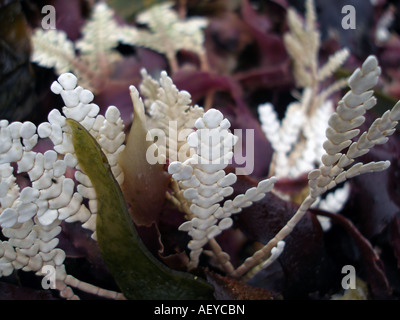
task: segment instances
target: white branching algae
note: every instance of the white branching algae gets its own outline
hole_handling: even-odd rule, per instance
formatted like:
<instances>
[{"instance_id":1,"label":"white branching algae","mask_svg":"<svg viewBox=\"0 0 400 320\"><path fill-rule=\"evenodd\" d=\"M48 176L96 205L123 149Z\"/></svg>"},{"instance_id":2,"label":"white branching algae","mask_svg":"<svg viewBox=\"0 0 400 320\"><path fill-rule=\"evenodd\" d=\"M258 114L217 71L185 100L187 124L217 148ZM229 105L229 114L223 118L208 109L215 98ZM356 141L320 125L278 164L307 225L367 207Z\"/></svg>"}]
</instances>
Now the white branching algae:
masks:
<instances>
[{"instance_id":1,"label":"white branching algae","mask_svg":"<svg viewBox=\"0 0 400 320\"><path fill-rule=\"evenodd\" d=\"M193 132L194 125L196 120L203 115L204 109L196 105L192 106L190 94L184 90L178 90L170 78L165 71L161 72L159 81L154 80L145 69L141 69L142 80L140 87L140 91L144 99L143 102L145 106L147 116L146 123L152 138L157 138L156 144L159 153L157 161L165 163L166 157L171 161L181 160L182 161L186 160L190 151L187 147L186 140L187 136Z\"/></svg>"},{"instance_id":2,"label":"white branching algae","mask_svg":"<svg viewBox=\"0 0 400 320\"><path fill-rule=\"evenodd\" d=\"M77 86L77 78L72 74L66 73L61 75L51 88L54 93L60 94L64 101L63 115L55 109L49 113L48 122L40 124L37 129L32 122L17 122L9 123L5 120L1 120L0 135L1 143L0 166L1 170L0 193L0 224L3 234L9 239L0 243L0 254L1 258L0 275L9 275L15 269L22 269L26 271L33 271L40 275L43 265L50 265L56 267L57 287L62 297L70 299L77 298L70 286L96 294L111 298L122 298L120 294L101 289L82 282L67 274L64 267L65 252L57 248L58 242L57 236L61 231L61 221L71 222L80 221L85 228L95 231L95 223L97 207L97 200L89 179L78 167L70 134L65 122L65 116L81 123L96 139L109 159L114 175L119 182L123 182L123 174L117 162L118 154L124 149L124 127L117 108L109 107L105 116L98 115L99 107L92 103L93 94L89 91ZM33 150L39 138L49 138L54 145L54 149L41 153ZM26 186L21 190L17 184L13 164L16 164L17 174L27 173L32 186ZM79 183L75 192L75 181L65 176L67 168L76 168L75 177ZM82 203L83 197L89 200L89 209Z\"/></svg>"},{"instance_id":3,"label":"white branching algae","mask_svg":"<svg viewBox=\"0 0 400 320\"><path fill-rule=\"evenodd\" d=\"M86 23L82 29L82 38L75 43L68 39L66 32L59 30L44 30L40 28L36 29L32 36L33 52L31 60L44 67L50 68L54 68L59 75L66 72L73 72L79 79L81 85L94 92L101 86L101 80L104 76L109 74L114 63L122 59L122 55L115 49L118 45L118 26L114 18L114 13L105 3L99 2L94 7L91 19ZM76 50L80 54L75 54Z\"/></svg>"},{"instance_id":4,"label":"white branching algae","mask_svg":"<svg viewBox=\"0 0 400 320\"><path fill-rule=\"evenodd\" d=\"M261 268L269 265L276 255L282 251L284 246L282 242L308 210L322 194L351 178L364 173L385 170L389 165L388 161L371 162L366 164L358 163L351 166L357 157L365 154L375 145L384 143L393 132L400 115L400 103L396 104L392 111L388 111L373 123L370 129L362 134L357 141L353 141L360 133L359 128L365 121L364 113L375 105L376 100L371 89L379 80L380 68L375 57L371 55L363 64L361 68L357 69L349 79L348 84L351 89L338 104L337 110L328 119L325 141L322 145L324 151L320 156L321 166L309 172L309 194L303 202L296 213L273 239L236 269L230 263L229 256L219 247L214 238L232 225L231 215L239 212L244 208L261 199L272 189L276 179L275 177L261 181L258 186L250 189L244 194L220 204L222 200L234 191L230 186L237 180L233 172L226 175L224 171L233 155L231 151L237 140L229 131L230 124L218 110L211 109L195 122L197 131L189 135L187 141L189 146L194 148L196 153L183 162L171 162L168 171L178 183L174 185L174 195L170 197L186 214L188 221L182 224L179 229L188 232L192 239L189 243L190 257L189 268L197 267L204 245L209 244L214 254L214 258L227 273L239 278L256 266L259 266L250 273L255 273ZM290 130L298 131L295 119L301 119L301 113L297 114L294 110L282 125ZM294 139L287 139L286 143L290 145L294 143ZM275 246L274 255L270 257L271 251ZM347 148L346 154L341 152Z\"/></svg>"},{"instance_id":5,"label":"white branching algae","mask_svg":"<svg viewBox=\"0 0 400 320\"><path fill-rule=\"evenodd\" d=\"M359 69L354 71L348 81L348 85L351 89L339 102L336 111L329 118L329 126L326 132L326 140L323 145L325 152L321 158L321 164L319 168L311 171L308 175L309 183L309 194L303 202L296 213L278 233L262 248L235 270L232 276L241 276L257 265L262 264L264 259L269 256L272 248L289 234L311 206L322 194L351 178L365 173L378 172L386 169L391 165L389 161L370 162L366 164L359 162L354 164L356 158L368 153L373 146L386 143L389 136L395 132L395 127L400 119L400 101L390 110L386 111L381 118L376 119L368 130L360 135L360 127L365 121L364 114L376 104L376 100L371 89L377 84L381 71L376 58L370 55ZM352 140L358 136L357 141ZM347 150L344 154L342 150Z\"/></svg>"},{"instance_id":6,"label":"white branching algae","mask_svg":"<svg viewBox=\"0 0 400 320\"><path fill-rule=\"evenodd\" d=\"M188 221L182 224L179 229L187 232L193 239L187 246L191 251L190 256L189 269L197 266L203 247L223 231L231 227L232 223L231 215L240 212L242 208L250 206L255 201L262 199L272 188L276 180L273 178L261 181L258 186L250 189L244 194L236 196L233 200L226 201L223 205L219 204L224 198L232 194L234 190L231 186L238 179L234 173L226 174L224 170L228 165L233 156L233 147L239 139L228 131L230 124L217 109L209 109L195 124L197 131L189 135L187 140L188 144L196 150L195 154L184 162L175 161L170 164L168 170L174 180L179 182L177 197L182 198L182 194L186 203L185 208L190 207L187 213ZM220 252L218 247L217 260L226 271L233 272L232 267L229 262L229 256L225 253ZM211 242L212 246L216 246L215 240Z\"/></svg>"},{"instance_id":7,"label":"white branching algae","mask_svg":"<svg viewBox=\"0 0 400 320\"><path fill-rule=\"evenodd\" d=\"M305 5L305 16L303 20L293 8L289 8L287 16L289 30L284 36L284 43L292 61L294 78L297 87L303 90L302 94L294 93L298 100L288 105L283 119L280 121L271 103L259 104L258 111L262 129L274 150L273 159L270 169L270 174L280 178L296 178L318 167L321 163L321 158L325 151L323 147L325 137L324 133L329 126L328 121L335 109L332 101L328 97L346 86L346 78L334 81L330 80L337 70L342 66L349 56L349 51L345 48L340 50L329 56L324 65L320 66L318 57L320 49L320 33L317 26L315 7L313 0L306 0ZM333 212L339 212L345 204L350 193L350 188L346 187L337 195L341 197L338 202L332 201L317 202L313 205ZM332 200L335 190L328 195ZM327 85L328 80L331 84Z\"/></svg>"},{"instance_id":8,"label":"white branching algae","mask_svg":"<svg viewBox=\"0 0 400 320\"><path fill-rule=\"evenodd\" d=\"M332 101L328 99L330 95L347 85L345 80L337 80L326 88L321 85L331 78L347 59L349 53L348 49L343 49L330 56L327 62L323 66L318 65L318 56L320 48L320 34L316 24L316 14L313 0L306 0L306 15L303 21L293 8L289 8L287 17L289 30L284 36L284 42L293 64L293 70L296 86L303 89L302 94L297 93L299 100L288 105L284 118L280 122L271 103L261 104L258 108L262 128L274 151L274 157L270 172L272 176L293 178L310 171L320 164L320 160L324 151L322 145L325 137L320 133L325 131L328 126L328 120L334 109Z\"/></svg>"},{"instance_id":9,"label":"white branching algae","mask_svg":"<svg viewBox=\"0 0 400 320\"><path fill-rule=\"evenodd\" d=\"M133 46L149 48L166 56L173 71L177 70L178 66L176 54L183 49L196 53L203 65L207 65L204 46L203 47L204 37L203 29L209 24L205 18L194 18L180 19L177 13L171 8L172 4L168 3L153 6L140 14L137 18L137 22L148 26L149 30L143 30L131 25L119 25L114 17L115 13L106 3L100 1L94 5L91 17L81 30L82 37L74 43L68 39L65 31L36 29L32 35L33 53L31 60L44 67L55 68L56 73L72 72L78 77L81 85L96 93L104 84L103 79L110 76L116 63L122 60L122 54L116 49L119 43Z\"/></svg>"},{"instance_id":10,"label":"white branching algae","mask_svg":"<svg viewBox=\"0 0 400 320\"><path fill-rule=\"evenodd\" d=\"M148 30L139 29L129 26L122 26L119 37L121 42L136 46L142 46L153 50L163 54L167 57L173 73L178 69L178 64L176 54L183 49L196 53L199 57L202 63L206 64L205 49L203 45L204 39L203 29L207 26L208 22L204 17L180 19L177 12L171 9L172 3L167 2L159 5L154 6L139 14L136 21L147 26Z\"/></svg>"},{"instance_id":11,"label":"white branching algae","mask_svg":"<svg viewBox=\"0 0 400 320\"><path fill-rule=\"evenodd\" d=\"M170 175L170 190L161 194L162 201L168 200L184 213L187 220L178 228L190 235L188 269L196 268L206 245L212 250L207 251L219 267L232 277L250 276L271 264L284 250L285 238L294 228L310 207L321 195L349 179L364 173L385 170L390 165L388 161L364 163L356 162L357 158L367 153L376 145L386 143L400 118L400 102L376 120L367 131L361 133L359 128L365 121L364 114L376 104L372 89L376 84L380 75L380 68L375 57L371 56L349 77L348 84L351 90L340 100L336 109L329 117L319 167L308 172L309 193L295 214L279 232L262 248L236 268L215 238L233 225L232 216L265 197L273 188L277 178L273 176L260 182L254 187L230 200L223 200L234 192L232 186L238 177L226 170L233 156L233 149L238 139L229 130L231 124L220 111L212 108L206 112L200 107L191 105L191 95L187 92L178 90L166 73L162 72L159 81L155 81L143 70L143 81L140 87L143 102L136 87L131 86L130 91L136 111L135 116L140 117L143 138L148 133L149 145L164 156L159 159L175 157L168 167ZM129 173L129 165L121 165L121 155L127 150L140 150L144 154L143 146L136 148L125 141L124 126L117 108L111 105L103 115L99 115L99 107L93 103L94 93L77 85L77 79L72 73L64 73L51 85L51 90L62 97L65 105L61 112L55 109L49 113L48 120L37 127L31 122L15 122L0 120L0 224L5 241L0 242L0 276L6 276L17 270L32 271L40 275L43 266L50 265L56 267L57 281L56 286L62 297L69 299L78 298L71 289L75 288L113 299L123 299L122 294L105 290L80 281L67 273L64 266L65 252L58 247L58 236L61 231L61 223L80 222L84 228L91 229L96 239L96 217L98 200L92 183L86 174L79 167L66 118L72 119L80 123L98 143L106 157L117 182L121 185ZM176 154L177 146L170 144L153 143L156 129L170 141L182 131L186 131L178 147L190 151L181 158ZM280 129L298 131L300 127L296 121L303 114L300 107L292 107ZM42 153L34 150L39 139L50 139L55 148ZM29 179L23 186L16 181L19 174L25 174ZM272 144L276 144L285 137L280 136L273 140L271 135ZM289 137L284 143L292 146L295 142ZM73 170L76 182L66 175ZM168 130L172 121L175 131Z\"/></svg>"}]
</instances>

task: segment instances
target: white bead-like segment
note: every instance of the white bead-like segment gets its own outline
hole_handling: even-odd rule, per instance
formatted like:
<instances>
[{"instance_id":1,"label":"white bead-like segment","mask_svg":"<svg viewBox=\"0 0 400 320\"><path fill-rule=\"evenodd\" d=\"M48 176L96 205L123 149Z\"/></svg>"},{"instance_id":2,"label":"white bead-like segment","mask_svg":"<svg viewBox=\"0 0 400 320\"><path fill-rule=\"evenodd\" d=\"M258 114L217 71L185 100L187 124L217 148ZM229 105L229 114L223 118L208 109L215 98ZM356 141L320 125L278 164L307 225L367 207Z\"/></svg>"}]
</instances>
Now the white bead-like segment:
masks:
<instances>
[{"instance_id":1,"label":"white bead-like segment","mask_svg":"<svg viewBox=\"0 0 400 320\"><path fill-rule=\"evenodd\" d=\"M0 121L0 223L3 235L9 239L0 243L0 276L10 275L14 269L20 269L39 273L43 265L50 265L56 267L58 280L62 282L66 275L63 265L65 254L62 250L56 248L58 244L57 236L61 230L60 223L64 220L68 222L80 221L85 227L95 231L95 220L97 209L97 204L91 183L83 173L77 170L77 175L81 174L77 181L84 183L77 188L90 199L89 203L90 211L82 204L83 196L75 191L75 184L73 180L65 177L68 168L76 168L77 163L69 131L66 125L66 117L70 117L80 122L96 139L102 147L119 182L123 182L123 175L117 163L118 155L124 148L123 144L125 137L123 132L124 128L118 109L112 106L107 111L105 117L98 115L99 107L91 102L94 97L91 92L77 86L77 79L73 74L67 73L61 75L51 87L52 91L63 98L65 105L61 112L55 109L48 114L48 121L41 124L37 127L31 122L9 122L5 120ZM39 138L50 138L54 145L54 150L49 150L44 153L33 151ZM31 181L31 186L26 186L21 190L17 184L12 163L16 163L17 173L26 173Z\"/></svg>"},{"instance_id":2,"label":"white bead-like segment","mask_svg":"<svg viewBox=\"0 0 400 320\"><path fill-rule=\"evenodd\" d=\"M179 230L188 232L192 239L187 246L191 250L188 268L196 267L203 249L210 239L214 238L232 226L233 222L231 218L231 214L240 212L242 208L251 205L253 201L257 201L264 197L266 193L272 189L275 179L263 181L255 188L250 189L243 195L238 196L233 200L227 200L222 208L219 203L226 197L231 195L234 191L231 186L236 182L237 178L234 173L226 174L224 170L228 165L233 155L233 148L238 139L229 130L230 124L228 120L224 118L221 112L215 109L209 109L204 115L195 122L196 131L190 134L187 139L188 144L197 151L195 155L183 162L175 161L170 164L168 170L173 179L177 180L183 192L183 196L190 204L190 208L193 218L180 226Z\"/></svg>"},{"instance_id":3,"label":"white bead-like segment","mask_svg":"<svg viewBox=\"0 0 400 320\"><path fill-rule=\"evenodd\" d=\"M323 145L325 153L322 157L322 164L320 168L309 173L309 181L311 196L315 198L340 183L350 178L366 172L374 172L386 169L389 165L388 161L374 162L367 164L358 163L346 170L347 167L354 163L354 159L368 153L370 149L375 145L385 143L388 136L392 134L399 118L399 107L397 103L392 111L388 111L380 118L375 121L366 133L365 131L356 142L351 140L360 134L358 127L364 123L365 119L365 112L371 108L376 104L376 100L371 89L375 86L378 81L381 71L376 59L374 56L369 56L361 67L354 71L348 82L351 89L342 99L338 104L336 111L329 119L329 126L326 132L327 139ZM346 154L341 152L347 148Z\"/></svg>"}]
</instances>

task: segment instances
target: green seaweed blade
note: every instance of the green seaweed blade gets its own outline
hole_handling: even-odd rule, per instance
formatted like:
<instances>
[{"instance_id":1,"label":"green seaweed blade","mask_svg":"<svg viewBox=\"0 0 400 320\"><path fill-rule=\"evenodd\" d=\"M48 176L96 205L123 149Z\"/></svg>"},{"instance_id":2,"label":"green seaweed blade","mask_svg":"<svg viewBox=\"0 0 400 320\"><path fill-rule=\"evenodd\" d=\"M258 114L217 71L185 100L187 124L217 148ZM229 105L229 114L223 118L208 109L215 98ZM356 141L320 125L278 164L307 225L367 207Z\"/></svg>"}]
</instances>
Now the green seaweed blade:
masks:
<instances>
[{"instance_id":1,"label":"green seaweed blade","mask_svg":"<svg viewBox=\"0 0 400 320\"><path fill-rule=\"evenodd\" d=\"M72 131L72 140L79 165L84 172L90 179L95 189L98 203L98 211L96 223L96 230L98 243L102 257L122 292L127 299L166 300L173 300L182 299L186 300L203 299L213 299L213 288L206 281L188 273L175 271L167 267L155 258L146 248L139 237L129 214L120 188L111 172L108 162L100 147L92 136L77 122L71 119L67 119L67 123Z\"/></svg>"}]
</instances>

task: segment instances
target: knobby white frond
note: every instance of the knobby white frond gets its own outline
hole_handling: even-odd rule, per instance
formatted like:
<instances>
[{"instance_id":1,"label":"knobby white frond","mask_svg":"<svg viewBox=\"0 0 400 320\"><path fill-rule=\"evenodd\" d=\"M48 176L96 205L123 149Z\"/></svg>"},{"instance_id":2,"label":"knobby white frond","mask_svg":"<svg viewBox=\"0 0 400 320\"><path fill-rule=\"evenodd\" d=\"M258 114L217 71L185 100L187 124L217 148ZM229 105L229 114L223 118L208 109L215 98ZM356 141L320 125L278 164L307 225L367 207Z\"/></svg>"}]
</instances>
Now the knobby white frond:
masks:
<instances>
[{"instance_id":1,"label":"knobby white frond","mask_svg":"<svg viewBox=\"0 0 400 320\"><path fill-rule=\"evenodd\" d=\"M91 17L82 28L82 38L75 43L67 39L65 31L36 29L33 33L32 37L33 51L31 60L44 67L51 68L55 68L56 74L61 74L67 72L73 72L79 79L81 84L92 90L97 90L94 81L99 81L95 76L102 73L102 77L110 72L110 66L123 57L115 49L118 44L118 33L119 27L115 21L113 11L103 2L99 2L94 5L93 12ZM79 50L79 55L74 52Z\"/></svg>"},{"instance_id":2,"label":"knobby white frond","mask_svg":"<svg viewBox=\"0 0 400 320\"><path fill-rule=\"evenodd\" d=\"M289 154L293 149L295 145L298 141L303 124L306 120L300 103L295 102L288 106L284 119L280 122L272 104L268 103L259 106L258 110L261 123L261 127L267 138L270 142L275 153L274 168L274 173L276 177L284 177L291 176L289 172L295 167L295 164L289 164Z\"/></svg>"},{"instance_id":3,"label":"knobby white frond","mask_svg":"<svg viewBox=\"0 0 400 320\"><path fill-rule=\"evenodd\" d=\"M295 79L298 86L303 88L315 86L316 82L321 82L332 76L343 63L347 60L349 53L347 49L341 49L329 57L327 62L323 66L319 66L320 34L316 24L316 16L314 0L306 0L306 9L304 23L300 16L293 8L289 8L287 14L287 19L289 27L289 32L285 33L284 38L285 45L289 54L292 59Z\"/></svg>"},{"instance_id":4,"label":"knobby white frond","mask_svg":"<svg viewBox=\"0 0 400 320\"><path fill-rule=\"evenodd\" d=\"M52 30L45 31L42 29L36 29L32 36L32 42L33 48L31 60L44 67L50 68L54 67L56 72L59 74L70 71L74 69L74 62L76 58L74 45L72 41L68 40L66 33L62 31Z\"/></svg>"},{"instance_id":5,"label":"knobby white frond","mask_svg":"<svg viewBox=\"0 0 400 320\"><path fill-rule=\"evenodd\" d=\"M171 65L171 69L177 69L176 55L178 51L185 50L193 52L197 54L202 58L205 54L205 50L203 46L204 38L203 29L207 26L208 22L205 18L188 18L184 20L180 19L176 11L171 9L172 3L164 3L159 5L153 6L149 9L139 14L136 21L147 26L149 30L141 30L128 26L123 27L119 35L120 42L136 46L142 46L154 50L163 54L167 57Z\"/></svg>"},{"instance_id":6,"label":"knobby white frond","mask_svg":"<svg viewBox=\"0 0 400 320\"><path fill-rule=\"evenodd\" d=\"M284 39L285 45L291 57L293 58L294 68L293 72L298 86L303 87L312 86L317 70L318 53L320 45L320 35L318 30L316 27L316 16L314 4L313 0L306 0L306 15L304 23L298 13L293 8L289 8L287 12L287 19L290 31L284 35Z\"/></svg>"},{"instance_id":7,"label":"knobby white frond","mask_svg":"<svg viewBox=\"0 0 400 320\"><path fill-rule=\"evenodd\" d=\"M102 84L102 79L106 76L111 74L114 64L123 58L116 48L120 42L128 45L146 47L165 55L171 64L171 68L174 72L178 67L176 55L181 50L187 50L197 54L203 67L207 65L203 44L204 40L203 30L209 22L204 18L189 18L182 20L171 7L171 2L153 6L137 16L137 23L147 25L149 30L144 30L128 25L119 25L114 18L114 11L108 7L105 2L97 2L93 7L92 16L81 29L82 37L75 44L68 39L64 31L35 29L32 36L33 49L32 60L42 66L49 68L54 68L57 73L71 72L78 76L81 84L95 92Z\"/></svg>"},{"instance_id":8,"label":"knobby white frond","mask_svg":"<svg viewBox=\"0 0 400 320\"><path fill-rule=\"evenodd\" d=\"M108 63L112 63L121 59L121 56L115 49L118 45L119 40L118 35L119 26L114 19L114 11L108 7L106 3L102 2L99 2L94 6L92 16L82 29L82 38L76 42L76 47L80 53L80 57L89 65L92 70L95 70L102 67L102 59L106 59Z\"/></svg>"},{"instance_id":9,"label":"knobby white frond","mask_svg":"<svg viewBox=\"0 0 400 320\"><path fill-rule=\"evenodd\" d=\"M261 123L261 127L272 147L274 152L274 158L272 171L276 177L288 177L295 178L314 169L320 162L321 157L324 151L323 146L325 139L323 134L327 128L329 116L333 113L333 108L332 101L328 100L316 110L314 114L308 118L304 111L304 105L295 101L289 105L282 121L279 120L272 104L268 103L263 104L258 107L258 111Z\"/></svg>"},{"instance_id":10,"label":"knobby white frond","mask_svg":"<svg viewBox=\"0 0 400 320\"><path fill-rule=\"evenodd\" d=\"M284 36L284 42L293 64L293 71L297 86L303 89L302 95L298 102L291 103L288 107L284 117L280 123L271 104L264 104L259 106L258 110L262 127L275 152L270 174L279 177L297 177L319 166L323 150L322 145L324 137L324 133L328 126L328 118L334 112L332 103L328 98L332 94L345 86L346 82L342 80L335 81L326 88L322 88L322 82L328 79L344 64L350 52L346 49L339 50L329 57L327 62L320 67L319 63L320 35L316 25L316 14L313 0L306 0L306 14L304 20L291 7L288 11L287 16L289 31Z\"/></svg>"},{"instance_id":11,"label":"knobby white frond","mask_svg":"<svg viewBox=\"0 0 400 320\"><path fill-rule=\"evenodd\" d=\"M354 164L356 158L366 154L373 147L387 142L389 136L395 132L395 128L400 118L400 101L390 110L386 111L383 116L375 120L368 130L360 135L359 127L365 122L364 114L376 104L376 100L371 89L377 84L381 71L375 56L369 56L359 69L354 71L348 81L351 90L339 101L337 109L329 118L329 126L326 132L326 140L323 145L325 151L321 159L322 163L319 168L311 171L308 176L309 182L309 194L295 214L279 232L262 248L235 270L233 276L241 276L255 266L262 263L264 258L269 256L272 248L289 234L308 210L322 194L351 178L365 173L378 172L386 169L391 165L389 161L370 162L366 164L359 162ZM357 141L352 140L358 136Z\"/></svg>"},{"instance_id":12,"label":"knobby white frond","mask_svg":"<svg viewBox=\"0 0 400 320\"><path fill-rule=\"evenodd\" d=\"M193 238L187 246L191 250L190 255L189 269L196 267L199 261L199 257L203 250L203 247L223 231L231 227L233 223L230 215L238 213L244 208L261 199L271 190L275 182L275 178L266 179L260 182L257 187L247 190L245 194L239 195L232 200L225 201L223 205L219 204L223 199L233 193L231 185L235 183L238 177L233 173L226 174L224 170L228 165L233 156L232 150L238 139L229 131L230 123L217 109L210 109L194 123L197 130L188 136L188 145L195 149L196 153L183 162L176 161L169 165L168 170L174 180L179 181L180 193L187 202L188 211L188 221L182 224L179 229L187 232ZM229 256L225 253L219 252L218 262L226 269L232 271L229 261Z\"/></svg>"},{"instance_id":13,"label":"knobby white frond","mask_svg":"<svg viewBox=\"0 0 400 320\"><path fill-rule=\"evenodd\" d=\"M333 75L345 62L347 59L349 55L349 51L348 50L344 48L336 52L330 56L329 57L327 62L323 66L319 68L317 77L318 81L323 81L327 79Z\"/></svg>"},{"instance_id":14,"label":"knobby white frond","mask_svg":"<svg viewBox=\"0 0 400 320\"><path fill-rule=\"evenodd\" d=\"M369 56L361 67L356 70L349 79L349 85L351 89L338 104L337 110L331 117L329 121L329 127L326 132L327 140L324 144L324 148L326 152L322 157L323 164L320 168L310 172L309 177L310 181L309 185L311 189L310 194L314 197L319 195L348 179L367 172L374 172L384 170L391 164L387 161L371 162L367 164L358 163L347 169L354 161L354 159L368 153L371 148L376 145L386 143L390 135L394 133L397 122L400 116L400 104L398 103L394 106L392 110L388 110L381 118L376 119L369 129L361 135L356 142L351 140L360 134L358 127L365 121L364 113L376 104L376 100L371 89L378 81L381 70L374 56ZM346 154L340 152L348 147Z\"/></svg>"},{"instance_id":15,"label":"knobby white frond","mask_svg":"<svg viewBox=\"0 0 400 320\"><path fill-rule=\"evenodd\" d=\"M325 139L324 133L328 127L328 121L334 110L332 100L327 100L324 104L320 106L309 120L307 126L304 126L302 131L304 138L304 148L300 151L299 156L290 170L288 176L293 177L299 176L303 173L308 172L312 170L319 165L324 151L323 146Z\"/></svg>"},{"instance_id":16,"label":"knobby white frond","mask_svg":"<svg viewBox=\"0 0 400 320\"><path fill-rule=\"evenodd\" d=\"M77 297L69 286L74 286L80 289L98 293L107 297L122 298L120 294L97 288L79 281L66 273L64 265L65 252L57 247L58 243L57 235L61 232L61 221L71 222L80 221L84 227L94 231L97 208L97 202L94 190L89 179L83 172L79 171L69 131L65 121L67 116L79 122L97 139L109 161L113 172L119 182L123 182L123 174L117 162L118 155L124 148L124 128L118 109L111 105L104 116L98 115L99 107L91 102L94 96L91 92L77 85L77 79L73 74L64 73L51 85L51 90L63 98L65 105L62 110L63 116L56 108L49 113L48 120L37 127L29 121L8 123L7 119L0 121L0 169L1 173L0 188L0 224L3 234L9 240L0 242L0 276L6 276L16 269L35 272L40 276L43 265L50 265L56 267L57 287L62 297L74 299ZM54 150L49 150L43 153L34 151L39 138L49 138L54 145ZM13 164L16 164L17 174L27 173L32 186L20 187L16 182ZM65 175L72 169L76 170L75 177L79 183L75 192L75 182ZM82 202L84 198L89 199L89 209Z\"/></svg>"},{"instance_id":17,"label":"knobby white frond","mask_svg":"<svg viewBox=\"0 0 400 320\"><path fill-rule=\"evenodd\" d=\"M191 96L186 90L178 90L171 79L165 71L161 72L159 82L155 81L144 69L141 70L142 78L140 89L146 109L147 117L147 127L152 135L158 137L156 143L160 153L172 162L177 160L184 161L188 158L189 149L186 143L186 139L189 134L193 132L194 124L197 119L203 115L204 109L196 105L191 106Z\"/></svg>"}]
</instances>

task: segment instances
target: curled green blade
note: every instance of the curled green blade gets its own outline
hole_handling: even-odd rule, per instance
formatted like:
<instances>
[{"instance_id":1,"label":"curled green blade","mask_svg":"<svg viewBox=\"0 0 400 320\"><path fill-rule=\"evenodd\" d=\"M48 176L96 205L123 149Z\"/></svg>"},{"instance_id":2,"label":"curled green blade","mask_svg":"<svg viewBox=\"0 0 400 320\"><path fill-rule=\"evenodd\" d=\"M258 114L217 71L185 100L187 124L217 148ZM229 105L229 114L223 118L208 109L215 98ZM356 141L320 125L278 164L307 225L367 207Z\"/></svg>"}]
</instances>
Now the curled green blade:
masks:
<instances>
[{"instance_id":1,"label":"curled green blade","mask_svg":"<svg viewBox=\"0 0 400 320\"><path fill-rule=\"evenodd\" d=\"M72 130L72 139L78 161L81 168L90 179L95 189L98 203L98 211L96 225L97 239L101 254L107 266L125 297L129 299L184 299L188 300L199 299L213 299L213 289L207 282L188 273L180 272L170 269L157 260L145 247L138 235L128 212L122 193L117 182L112 174L106 157L93 137L77 122L71 119L67 119L67 123Z\"/></svg>"}]
</instances>

